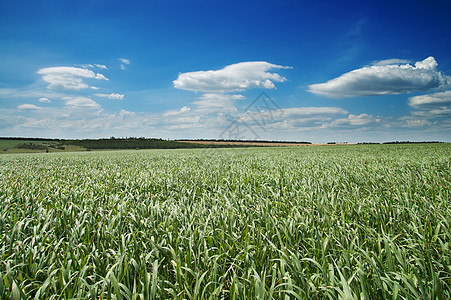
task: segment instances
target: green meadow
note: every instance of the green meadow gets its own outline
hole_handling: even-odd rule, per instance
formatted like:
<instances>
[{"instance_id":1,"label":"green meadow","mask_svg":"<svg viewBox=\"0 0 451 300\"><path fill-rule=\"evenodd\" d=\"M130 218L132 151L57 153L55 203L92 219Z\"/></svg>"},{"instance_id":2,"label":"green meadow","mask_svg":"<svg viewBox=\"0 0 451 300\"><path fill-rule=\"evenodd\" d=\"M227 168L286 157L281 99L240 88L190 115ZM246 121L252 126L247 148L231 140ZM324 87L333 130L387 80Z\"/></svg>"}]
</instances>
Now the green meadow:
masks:
<instances>
[{"instance_id":1,"label":"green meadow","mask_svg":"<svg viewBox=\"0 0 451 300\"><path fill-rule=\"evenodd\" d=\"M0 299L451 299L451 208L450 201L451 179L451 144L417 144L413 145L366 145L217 149L146 150L103 152L12 154L0 155Z\"/></svg>"}]
</instances>

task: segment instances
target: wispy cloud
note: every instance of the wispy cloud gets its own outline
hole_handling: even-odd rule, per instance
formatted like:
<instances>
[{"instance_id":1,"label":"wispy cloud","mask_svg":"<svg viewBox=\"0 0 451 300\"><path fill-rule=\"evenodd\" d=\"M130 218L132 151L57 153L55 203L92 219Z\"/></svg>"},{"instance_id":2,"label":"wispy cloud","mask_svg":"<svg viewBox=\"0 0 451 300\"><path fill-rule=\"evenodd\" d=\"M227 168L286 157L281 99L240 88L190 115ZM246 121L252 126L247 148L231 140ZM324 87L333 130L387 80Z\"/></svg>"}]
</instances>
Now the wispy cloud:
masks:
<instances>
[{"instance_id":1,"label":"wispy cloud","mask_svg":"<svg viewBox=\"0 0 451 300\"><path fill-rule=\"evenodd\" d=\"M392 58L394 59L387 59L378 61L374 61L373 64L374 65L378 66L393 65L406 64L410 63L410 60L404 59Z\"/></svg>"},{"instance_id":2,"label":"wispy cloud","mask_svg":"<svg viewBox=\"0 0 451 300\"><path fill-rule=\"evenodd\" d=\"M66 106L74 107L78 108L82 108L99 109L100 107L100 105L91 99L86 97L66 97L64 98Z\"/></svg>"},{"instance_id":3,"label":"wispy cloud","mask_svg":"<svg viewBox=\"0 0 451 300\"><path fill-rule=\"evenodd\" d=\"M40 97L38 101L44 103L51 103L51 100L45 97Z\"/></svg>"},{"instance_id":4,"label":"wispy cloud","mask_svg":"<svg viewBox=\"0 0 451 300\"><path fill-rule=\"evenodd\" d=\"M399 59L396 64L391 64L375 65L354 70L344 74L336 78L323 83L309 85L309 92L330 97L341 98L363 96L373 96L380 95L409 93L415 91L427 91L436 88L443 88L451 84L451 77L445 75L437 70L437 62L433 57L429 57L424 60L416 62L414 66L407 64L399 64Z\"/></svg>"},{"instance_id":5,"label":"wispy cloud","mask_svg":"<svg viewBox=\"0 0 451 300\"><path fill-rule=\"evenodd\" d=\"M102 97L110 99L119 100L123 100L125 95L116 93L106 94L97 93L93 95L96 95L94 96Z\"/></svg>"},{"instance_id":6,"label":"wispy cloud","mask_svg":"<svg viewBox=\"0 0 451 300\"><path fill-rule=\"evenodd\" d=\"M178 89L200 92L215 93L223 93L241 91L253 88L275 89L275 82L283 82L287 79L276 73L267 72L274 69L285 69L289 67L272 64L264 61L256 61L254 62L243 62L226 66L225 68L218 70L200 71L184 73L180 74L177 79L173 81L174 87Z\"/></svg>"},{"instance_id":7,"label":"wispy cloud","mask_svg":"<svg viewBox=\"0 0 451 300\"><path fill-rule=\"evenodd\" d=\"M409 98L409 104L410 106L415 108L434 107L447 105L451 105L451 90L447 90L449 91L435 93L431 94L415 96Z\"/></svg>"},{"instance_id":8,"label":"wispy cloud","mask_svg":"<svg viewBox=\"0 0 451 300\"><path fill-rule=\"evenodd\" d=\"M293 108L287 108L283 109L283 113L284 117L310 116L317 115L328 115L326 116L335 115L341 115L346 114L349 112L344 109L339 107L295 107Z\"/></svg>"},{"instance_id":9,"label":"wispy cloud","mask_svg":"<svg viewBox=\"0 0 451 300\"><path fill-rule=\"evenodd\" d=\"M82 80L86 79L109 80L103 74L99 73L94 73L93 71L86 69L74 67L66 67L62 66L60 67L52 67L39 69L37 72L38 74L43 75L43 80L50 84L49 85L48 88L58 90L80 90L89 88L89 85Z\"/></svg>"},{"instance_id":10,"label":"wispy cloud","mask_svg":"<svg viewBox=\"0 0 451 300\"><path fill-rule=\"evenodd\" d=\"M23 110L35 110L42 109L42 108L33 104L20 104L22 105L18 105L17 108Z\"/></svg>"},{"instance_id":11,"label":"wispy cloud","mask_svg":"<svg viewBox=\"0 0 451 300\"><path fill-rule=\"evenodd\" d=\"M245 97L241 95L233 95L217 93L206 93L197 98L199 99L191 103L196 106L195 111L201 113L207 114L212 113L236 113L237 109L234 105L235 101L245 99Z\"/></svg>"},{"instance_id":12,"label":"wispy cloud","mask_svg":"<svg viewBox=\"0 0 451 300\"><path fill-rule=\"evenodd\" d=\"M127 65L131 65L129 64L131 63L129 59L123 58L119 58L120 63L121 61L120 68L123 70L125 70Z\"/></svg>"},{"instance_id":13,"label":"wispy cloud","mask_svg":"<svg viewBox=\"0 0 451 300\"><path fill-rule=\"evenodd\" d=\"M320 127L334 119L350 113L346 110L339 107L290 107L292 108L277 109L269 111L265 110L257 111L246 111L239 120L245 121L247 125L258 125L262 128L289 128L293 129L297 128L316 127Z\"/></svg>"},{"instance_id":14,"label":"wispy cloud","mask_svg":"<svg viewBox=\"0 0 451 300\"><path fill-rule=\"evenodd\" d=\"M83 65L78 65L84 68L98 68L107 70L109 68L105 65L101 64L81 64Z\"/></svg>"}]
</instances>

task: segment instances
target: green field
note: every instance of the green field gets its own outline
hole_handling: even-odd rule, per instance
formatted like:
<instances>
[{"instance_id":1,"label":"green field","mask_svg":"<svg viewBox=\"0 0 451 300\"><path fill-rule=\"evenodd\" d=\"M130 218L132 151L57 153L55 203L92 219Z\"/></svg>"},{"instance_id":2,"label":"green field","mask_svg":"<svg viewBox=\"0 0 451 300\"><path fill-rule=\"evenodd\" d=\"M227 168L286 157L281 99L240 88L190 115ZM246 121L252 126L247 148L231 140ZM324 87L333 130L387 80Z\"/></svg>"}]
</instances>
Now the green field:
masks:
<instances>
[{"instance_id":1,"label":"green field","mask_svg":"<svg viewBox=\"0 0 451 300\"><path fill-rule=\"evenodd\" d=\"M321 147L155 150L68 153L14 154L0 156L0 299L6 299L345 299L451 299L451 208L450 201L451 179L451 144L426 144L421 145L366 145Z\"/></svg>"},{"instance_id":2,"label":"green field","mask_svg":"<svg viewBox=\"0 0 451 300\"><path fill-rule=\"evenodd\" d=\"M28 143L41 143L41 141L35 140L22 140L18 139L16 140L10 139L12 140L4 139L0 139L0 150L8 149L16 147L21 144Z\"/></svg>"},{"instance_id":3,"label":"green field","mask_svg":"<svg viewBox=\"0 0 451 300\"><path fill-rule=\"evenodd\" d=\"M64 139L66 140L48 139L16 138L0 137L0 150L0 154L35 153L66 152L75 152L97 150L128 150L132 149L136 150L143 149L179 149L214 148L249 147L249 145L210 144L189 143L171 140L167 140L156 138L116 138L112 137L108 139L88 139L76 140ZM284 144L286 142L275 142L276 145Z\"/></svg>"}]
</instances>

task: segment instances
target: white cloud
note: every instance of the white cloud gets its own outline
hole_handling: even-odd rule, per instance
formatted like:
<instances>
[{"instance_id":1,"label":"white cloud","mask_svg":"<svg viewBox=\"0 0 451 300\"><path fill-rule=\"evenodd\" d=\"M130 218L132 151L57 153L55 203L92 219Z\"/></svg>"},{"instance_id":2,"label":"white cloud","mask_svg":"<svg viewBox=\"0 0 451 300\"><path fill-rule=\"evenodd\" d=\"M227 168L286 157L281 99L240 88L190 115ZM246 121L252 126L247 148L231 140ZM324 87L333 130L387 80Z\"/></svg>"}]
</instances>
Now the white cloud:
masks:
<instances>
[{"instance_id":1,"label":"white cloud","mask_svg":"<svg viewBox=\"0 0 451 300\"><path fill-rule=\"evenodd\" d=\"M180 111L181 113L190 111L192 109L189 107L185 106L181 108Z\"/></svg>"},{"instance_id":2,"label":"white cloud","mask_svg":"<svg viewBox=\"0 0 451 300\"><path fill-rule=\"evenodd\" d=\"M235 113L238 111L234 104L236 100L241 100L246 98L242 95L217 94L215 93L205 93L198 98L198 100L194 101L193 104L196 105L195 111L199 113L209 114L210 113Z\"/></svg>"},{"instance_id":3,"label":"white cloud","mask_svg":"<svg viewBox=\"0 0 451 300\"><path fill-rule=\"evenodd\" d=\"M372 123L377 123L381 120L371 115L364 113L363 113L359 115L349 114L348 119L349 120L349 124L357 126L366 125Z\"/></svg>"},{"instance_id":4,"label":"white cloud","mask_svg":"<svg viewBox=\"0 0 451 300\"><path fill-rule=\"evenodd\" d=\"M124 99L124 95L122 94L114 93L110 93L112 94L94 94L95 96L109 98L107 99L122 100Z\"/></svg>"},{"instance_id":5,"label":"white cloud","mask_svg":"<svg viewBox=\"0 0 451 300\"><path fill-rule=\"evenodd\" d=\"M64 103L68 106L76 108L82 108L99 109L100 107L100 105L94 101L89 98L83 97L64 97L66 98L62 98L67 102Z\"/></svg>"},{"instance_id":6,"label":"white cloud","mask_svg":"<svg viewBox=\"0 0 451 300\"><path fill-rule=\"evenodd\" d=\"M378 117L364 113L363 113L359 115L350 114L349 113L348 118L338 119L334 120L331 124L325 124L324 127L339 126L348 125L357 126L361 126L379 123L381 122L381 119Z\"/></svg>"},{"instance_id":7,"label":"white cloud","mask_svg":"<svg viewBox=\"0 0 451 300\"><path fill-rule=\"evenodd\" d=\"M401 125L403 127L409 127L413 128L418 127L422 127L431 125L431 122L425 119L414 118L414 117L409 116L407 117L401 117L400 120L402 122Z\"/></svg>"},{"instance_id":8,"label":"white cloud","mask_svg":"<svg viewBox=\"0 0 451 300\"><path fill-rule=\"evenodd\" d=\"M126 64L130 64L130 60L125 58L121 58L119 59L122 63Z\"/></svg>"},{"instance_id":9,"label":"white cloud","mask_svg":"<svg viewBox=\"0 0 451 300\"><path fill-rule=\"evenodd\" d=\"M241 91L252 88L276 89L274 82L283 82L287 79L278 74L267 72L273 69L284 69L288 67L273 64L263 61L256 61L254 62L243 62L227 66L223 69L217 70L202 71L183 73L179 75L177 79L173 81L174 87L178 89L200 92L214 92L212 93Z\"/></svg>"},{"instance_id":10,"label":"white cloud","mask_svg":"<svg viewBox=\"0 0 451 300\"><path fill-rule=\"evenodd\" d=\"M131 128L139 126L139 122L135 112L128 111L123 109L122 109L117 113L111 114L107 116L106 117L102 116L99 118L104 125L105 126L109 128Z\"/></svg>"},{"instance_id":11,"label":"white cloud","mask_svg":"<svg viewBox=\"0 0 451 300\"><path fill-rule=\"evenodd\" d=\"M325 124L332 122L336 117L347 114L349 112L339 107L292 107L283 109L278 108L276 109L272 108L259 110L255 111L251 110L247 111L236 119L241 124L253 127L255 132L260 131L264 132L270 129L294 129L305 130L309 128L320 128Z\"/></svg>"},{"instance_id":12,"label":"white cloud","mask_svg":"<svg viewBox=\"0 0 451 300\"><path fill-rule=\"evenodd\" d=\"M185 106L180 109L181 110L172 110L168 111L163 114L164 117L170 116L174 116L182 114L190 111L191 109L191 108L187 106Z\"/></svg>"},{"instance_id":13,"label":"white cloud","mask_svg":"<svg viewBox=\"0 0 451 300\"><path fill-rule=\"evenodd\" d=\"M31 110L35 110L42 109L42 108L37 106L33 104L20 104L22 105L18 105L17 108L20 109L25 110L23 109Z\"/></svg>"},{"instance_id":14,"label":"white cloud","mask_svg":"<svg viewBox=\"0 0 451 300\"><path fill-rule=\"evenodd\" d=\"M198 99L192 102L190 106L185 106L178 110L170 110L165 112L162 116L163 118L159 121L163 124L170 124L165 128L171 131L192 128L196 128L196 134L203 130L212 130L216 127L216 131L221 131L228 126L233 118L237 115L238 111L234 104L238 100L246 99L243 95L237 95L209 93L206 93L201 95Z\"/></svg>"},{"instance_id":15,"label":"white cloud","mask_svg":"<svg viewBox=\"0 0 451 300\"><path fill-rule=\"evenodd\" d=\"M123 109L121 109L119 113L119 116L123 118L129 117L133 117L137 114L135 112L131 112Z\"/></svg>"},{"instance_id":16,"label":"white cloud","mask_svg":"<svg viewBox=\"0 0 451 300\"><path fill-rule=\"evenodd\" d=\"M445 105L451 105L451 90L447 90L449 91L435 93L426 95L422 95L409 98L409 105L415 108L425 107L429 107Z\"/></svg>"},{"instance_id":17,"label":"white cloud","mask_svg":"<svg viewBox=\"0 0 451 300\"><path fill-rule=\"evenodd\" d=\"M105 65L101 64L84 64L79 66L82 66L80 67L87 68L98 68L107 70L109 68Z\"/></svg>"},{"instance_id":18,"label":"white cloud","mask_svg":"<svg viewBox=\"0 0 451 300\"><path fill-rule=\"evenodd\" d=\"M177 124L182 126L182 128L188 128L188 125L186 124L190 124L189 127L195 127L192 125L197 125L197 126L201 125L198 123L201 121L201 117L199 116L179 116L181 117L173 118L166 121L171 124ZM175 128L174 126L171 128Z\"/></svg>"},{"instance_id":19,"label":"white cloud","mask_svg":"<svg viewBox=\"0 0 451 300\"><path fill-rule=\"evenodd\" d=\"M148 114L140 114L122 109L114 113L107 113L102 110L90 109L89 102L85 99L64 99L70 101L67 106L28 111L26 115L22 111L20 115L15 114L10 109L8 114L0 108L0 127L2 122L9 125L9 132L18 134L26 132L32 135L39 136L68 137L84 138L115 135L116 136L128 136L131 134L138 136L144 136L149 130L149 126L157 123L154 115ZM9 117L2 120L2 114Z\"/></svg>"},{"instance_id":20,"label":"white cloud","mask_svg":"<svg viewBox=\"0 0 451 300\"><path fill-rule=\"evenodd\" d=\"M338 107L296 107L294 108L290 108L282 109L284 117L310 116L325 115L338 115L347 114L348 112L342 108Z\"/></svg>"},{"instance_id":21,"label":"white cloud","mask_svg":"<svg viewBox=\"0 0 451 300\"><path fill-rule=\"evenodd\" d=\"M242 100L246 98L242 95L235 94L233 95L218 93L206 93L199 97L202 101L221 101L238 100Z\"/></svg>"},{"instance_id":22,"label":"white cloud","mask_svg":"<svg viewBox=\"0 0 451 300\"><path fill-rule=\"evenodd\" d=\"M244 62L231 65L219 70L191 72L181 74L173 82L175 88L197 92L204 92L197 99L191 103L190 107L185 107L180 110L174 110L168 111L163 114L164 120L162 121L173 125L166 127L170 130L177 130L189 128L196 128L198 133L203 130L211 131L215 128L220 131L224 130L238 114L238 109L234 104L239 100L245 99L244 95L230 94L231 92L241 91L253 88L262 88L271 89L275 88L275 82L282 82L287 80L279 74L268 72L273 69L280 69L291 68L272 64L262 61L255 62ZM250 117L242 115L240 118Z\"/></svg>"},{"instance_id":23,"label":"white cloud","mask_svg":"<svg viewBox=\"0 0 451 300\"><path fill-rule=\"evenodd\" d=\"M436 70L438 64L433 57L429 57L424 60L416 62L414 66L406 64L375 65L354 70L344 74L336 78L323 83L309 85L309 92L330 97L341 98L363 96L368 96L409 93L415 91L426 91L435 88L444 88L451 84L451 78Z\"/></svg>"},{"instance_id":24,"label":"white cloud","mask_svg":"<svg viewBox=\"0 0 451 300\"><path fill-rule=\"evenodd\" d=\"M438 107L431 109L432 108L420 109L412 112L412 116L416 116L431 118L439 118L443 116L450 116L451 114L451 107L447 106L440 106L442 107Z\"/></svg>"},{"instance_id":25,"label":"white cloud","mask_svg":"<svg viewBox=\"0 0 451 300\"><path fill-rule=\"evenodd\" d=\"M131 63L129 59L123 58L119 58L120 63L121 61L120 67L123 71L124 70L126 69L126 65L129 65Z\"/></svg>"},{"instance_id":26,"label":"white cloud","mask_svg":"<svg viewBox=\"0 0 451 300\"><path fill-rule=\"evenodd\" d=\"M40 97L38 101L44 103L50 103L51 101L51 100L45 97Z\"/></svg>"},{"instance_id":27,"label":"white cloud","mask_svg":"<svg viewBox=\"0 0 451 300\"><path fill-rule=\"evenodd\" d=\"M402 59L392 58L394 59L389 59L377 61L373 62L373 65L379 66L392 65L406 64L410 63L410 60Z\"/></svg>"},{"instance_id":28,"label":"white cloud","mask_svg":"<svg viewBox=\"0 0 451 300\"><path fill-rule=\"evenodd\" d=\"M451 116L451 92L449 89L448 91L435 93L426 95L422 95L409 98L409 105L415 109L411 114L412 118L416 119L419 118L425 118L430 120L428 121L432 121L432 119L436 119L435 122L443 123L445 120ZM411 123L412 124L418 124L416 123Z\"/></svg>"},{"instance_id":29,"label":"white cloud","mask_svg":"<svg viewBox=\"0 0 451 300\"><path fill-rule=\"evenodd\" d=\"M82 80L84 79L88 79L109 80L103 74L97 73L97 74L90 70L81 68L73 67L51 67L39 69L37 73L43 75L43 80L50 84L49 85L48 88L59 90L77 90L86 89L90 87Z\"/></svg>"},{"instance_id":30,"label":"white cloud","mask_svg":"<svg viewBox=\"0 0 451 300\"><path fill-rule=\"evenodd\" d=\"M291 107L293 108L252 111L248 111L241 116L238 120L252 126L260 126L255 130L266 130L269 128L293 128L304 129L309 128L320 127L324 124L332 121L336 116L347 114L349 112L339 107Z\"/></svg>"}]
</instances>

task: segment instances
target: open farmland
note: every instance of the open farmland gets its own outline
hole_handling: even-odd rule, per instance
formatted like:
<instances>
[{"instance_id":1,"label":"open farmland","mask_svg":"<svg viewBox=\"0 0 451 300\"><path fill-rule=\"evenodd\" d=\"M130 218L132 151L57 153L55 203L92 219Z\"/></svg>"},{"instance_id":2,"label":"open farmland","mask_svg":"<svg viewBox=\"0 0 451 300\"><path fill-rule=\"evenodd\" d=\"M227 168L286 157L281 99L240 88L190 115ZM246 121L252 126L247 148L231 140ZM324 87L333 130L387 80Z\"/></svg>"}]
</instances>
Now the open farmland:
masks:
<instances>
[{"instance_id":1,"label":"open farmland","mask_svg":"<svg viewBox=\"0 0 451 300\"><path fill-rule=\"evenodd\" d=\"M0 298L69 299L165 299L169 298L192 299L449 299L451 295L451 208L449 196L451 176L451 144L426 144L422 145L361 145L329 147L151 150L102 152L0 155Z\"/></svg>"}]
</instances>

